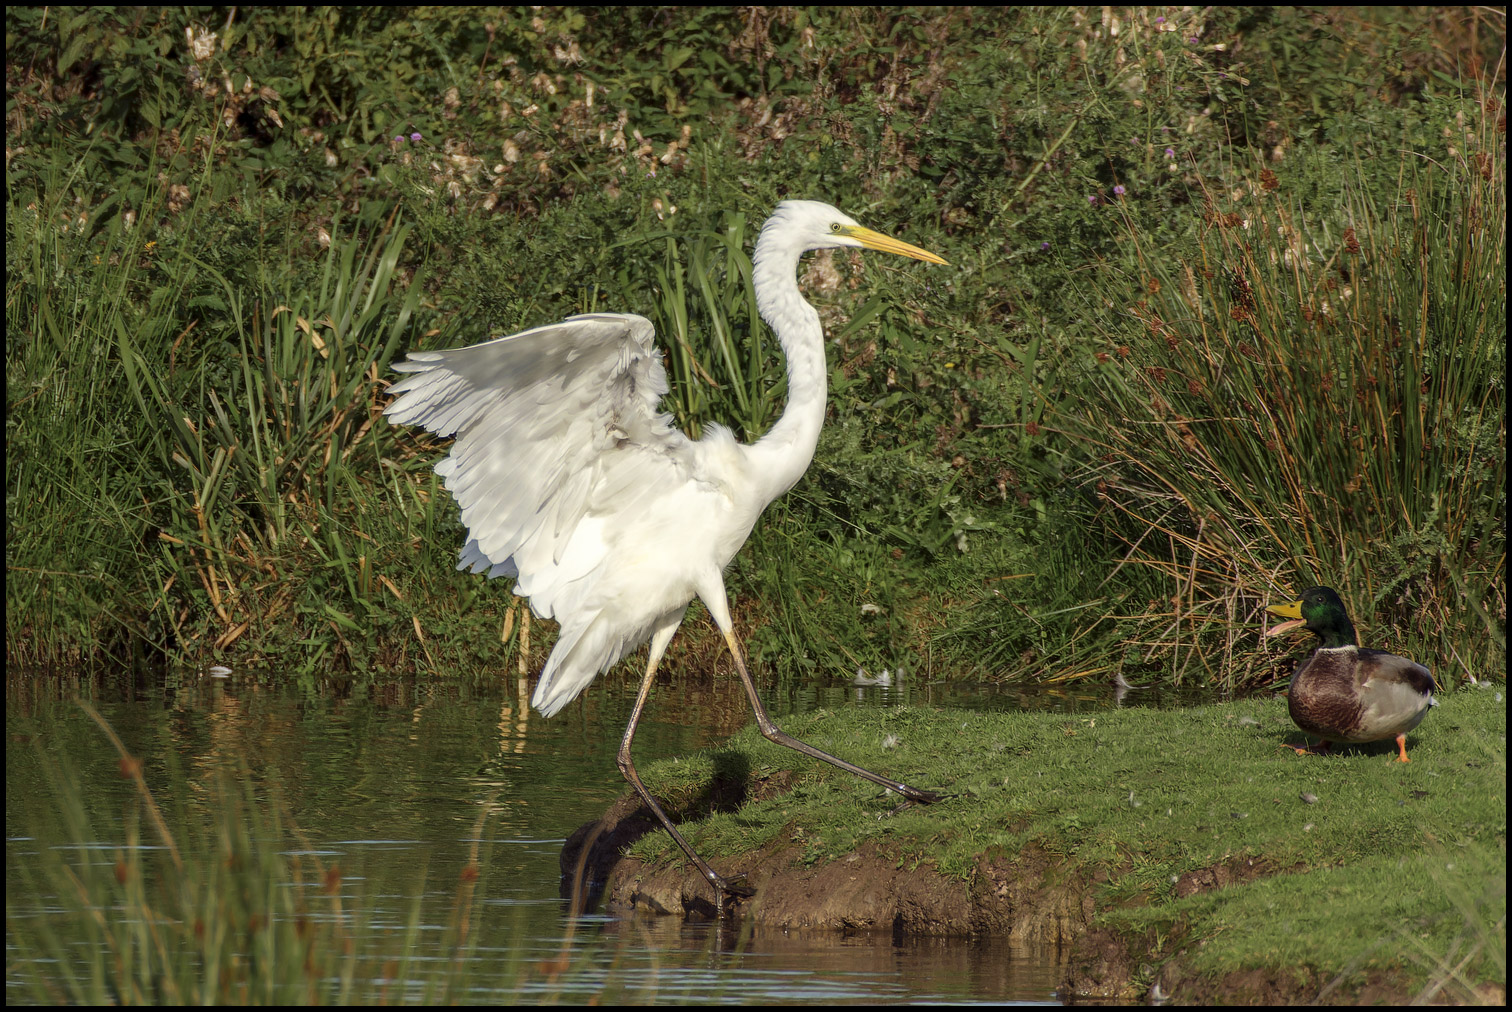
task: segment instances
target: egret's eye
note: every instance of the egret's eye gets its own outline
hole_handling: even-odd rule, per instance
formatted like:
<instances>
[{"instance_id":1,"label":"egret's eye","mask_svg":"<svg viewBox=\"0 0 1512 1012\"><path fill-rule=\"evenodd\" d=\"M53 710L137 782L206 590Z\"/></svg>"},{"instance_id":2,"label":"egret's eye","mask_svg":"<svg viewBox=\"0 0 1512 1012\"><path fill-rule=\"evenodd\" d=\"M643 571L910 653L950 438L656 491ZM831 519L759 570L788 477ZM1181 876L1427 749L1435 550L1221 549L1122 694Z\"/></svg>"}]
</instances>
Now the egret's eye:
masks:
<instances>
[{"instance_id":1,"label":"egret's eye","mask_svg":"<svg viewBox=\"0 0 1512 1012\"><path fill-rule=\"evenodd\" d=\"M836 222L830 226L830 231L833 233L839 233L842 227L840 223Z\"/></svg>"}]
</instances>

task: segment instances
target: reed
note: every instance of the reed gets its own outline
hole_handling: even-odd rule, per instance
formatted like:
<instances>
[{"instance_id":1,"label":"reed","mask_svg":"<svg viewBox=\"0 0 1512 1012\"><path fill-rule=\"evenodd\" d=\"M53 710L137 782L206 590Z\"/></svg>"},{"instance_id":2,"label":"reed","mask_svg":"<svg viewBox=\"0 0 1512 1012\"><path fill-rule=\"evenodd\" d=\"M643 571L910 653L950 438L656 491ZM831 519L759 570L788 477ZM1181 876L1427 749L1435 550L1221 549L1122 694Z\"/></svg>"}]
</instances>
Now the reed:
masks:
<instances>
[{"instance_id":1,"label":"reed","mask_svg":"<svg viewBox=\"0 0 1512 1012\"><path fill-rule=\"evenodd\" d=\"M119 829L103 827L63 761L47 760L57 822L30 827L37 846L7 848L7 863L30 897L53 897L45 909L24 909L7 899L8 979L39 1003L255 1005L366 1004L400 1001L449 1002L466 993L476 960L488 862L485 817L480 814L469 859L450 888L451 904L444 924L429 923L420 903L426 893L423 869L403 924L393 925L380 897L366 893L363 874L322 858L281 804L258 799L251 776L220 773L210 785L203 816L161 806L145 775L143 760L129 753L99 713L83 705L119 754L120 775L135 788ZM114 848L94 842L116 838Z\"/></svg>"},{"instance_id":2,"label":"reed","mask_svg":"<svg viewBox=\"0 0 1512 1012\"><path fill-rule=\"evenodd\" d=\"M311 254L298 237L284 236L284 271L271 271L270 250L243 261L207 253L203 232L226 236L232 224L196 205L134 223L107 206L79 219L43 200L35 213L8 221L12 252L29 260L10 306L31 338L11 344L9 388L29 391L11 401L8 473L13 499L7 636L12 660L41 662L88 646L120 660L135 652L224 650L255 627L264 635L292 618L332 629L334 642L311 644L320 656L376 613L386 616L404 596L384 574L384 557L416 539L412 525L431 523L427 484L404 479L408 462L380 420L388 361L411 335L425 280L424 265L401 263L412 228L392 212L376 220L332 221L326 248Z\"/></svg>"},{"instance_id":3,"label":"reed","mask_svg":"<svg viewBox=\"0 0 1512 1012\"><path fill-rule=\"evenodd\" d=\"M1142 571L1153 591L1140 648L1172 680L1227 684L1270 675L1244 656L1254 651L1249 632L1267 601L1319 582L1338 587L1361 618L1366 644L1439 660L1438 673L1452 682L1500 670L1505 608L1505 174L1489 115L1480 127L1481 150L1444 165L1406 155L1399 190L1378 202L1356 188L1344 206L1324 211L1303 206L1268 167L1232 192L1209 186L1187 241L1158 247L1133 212L1125 216L1138 273L1110 270L1103 296L1118 308L1101 330L1085 397L1061 419L1089 449L1085 476L1102 505L1101 524L1125 545L1116 579Z\"/></svg>"}]
</instances>

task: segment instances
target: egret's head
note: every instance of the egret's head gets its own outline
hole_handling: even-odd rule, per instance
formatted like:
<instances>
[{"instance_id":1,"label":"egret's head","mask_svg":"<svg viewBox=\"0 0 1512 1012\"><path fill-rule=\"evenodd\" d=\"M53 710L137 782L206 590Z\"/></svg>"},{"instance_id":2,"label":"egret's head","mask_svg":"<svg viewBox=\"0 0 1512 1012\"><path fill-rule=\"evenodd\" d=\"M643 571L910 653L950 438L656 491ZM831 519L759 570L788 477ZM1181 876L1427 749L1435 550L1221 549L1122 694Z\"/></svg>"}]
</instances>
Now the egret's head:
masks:
<instances>
[{"instance_id":1,"label":"egret's head","mask_svg":"<svg viewBox=\"0 0 1512 1012\"><path fill-rule=\"evenodd\" d=\"M818 201L788 200L780 203L763 228L762 243L794 249L799 252L828 248L868 248L897 254L937 264L947 264L945 260L937 255L862 226L850 217L832 206Z\"/></svg>"}]
</instances>

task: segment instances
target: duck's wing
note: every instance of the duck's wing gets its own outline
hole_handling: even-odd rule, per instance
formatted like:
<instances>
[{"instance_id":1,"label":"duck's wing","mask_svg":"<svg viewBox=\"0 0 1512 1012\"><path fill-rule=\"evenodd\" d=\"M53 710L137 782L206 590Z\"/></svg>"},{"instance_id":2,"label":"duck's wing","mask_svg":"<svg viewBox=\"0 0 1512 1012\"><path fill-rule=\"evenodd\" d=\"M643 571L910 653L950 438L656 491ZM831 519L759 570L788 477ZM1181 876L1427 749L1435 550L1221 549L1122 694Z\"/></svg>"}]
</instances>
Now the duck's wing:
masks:
<instances>
[{"instance_id":1,"label":"duck's wing","mask_svg":"<svg viewBox=\"0 0 1512 1012\"><path fill-rule=\"evenodd\" d=\"M1439 688L1428 668L1409 659L1382 651L1359 649L1356 676L1358 684L1364 687L1374 682L1394 683L1407 687L1420 696L1430 696Z\"/></svg>"},{"instance_id":2,"label":"duck's wing","mask_svg":"<svg viewBox=\"0 0 1512 1012\"><path fill-rule=\"evenodd\" d=\"M644 492L662 487L684 469L689 442L658 405L669 388L651 321L631 314L588 314L461 349L413 352L393 369L409 375L389 388L396 398L383 412L392 422L419 426L439 436L456 435L449 455L435 467L458 502L468 534L458 566L494 576L519 576L526 595L532 574L539 574L543 591L556 582L553 573L584 514L633 486ZM549 615L550 600L533 602ZM628 483L626 473L640 476Z\"/></svg>"},{"instance_id":3,"label":"duck's wing","mask_svg":"<svg viewBox=\"0 0 1512 1012\"><path fill-rule=\"evenodd\" d=\"M1405 734L1417 726L1434 702L1432 695L1436 684L1427 668L1408 659L1379 651L1361 650L1356 672L1360 708L1358 717L1346 740L1368 741L1397 736L1405 760Z\"/></svg>"}]
</instances>

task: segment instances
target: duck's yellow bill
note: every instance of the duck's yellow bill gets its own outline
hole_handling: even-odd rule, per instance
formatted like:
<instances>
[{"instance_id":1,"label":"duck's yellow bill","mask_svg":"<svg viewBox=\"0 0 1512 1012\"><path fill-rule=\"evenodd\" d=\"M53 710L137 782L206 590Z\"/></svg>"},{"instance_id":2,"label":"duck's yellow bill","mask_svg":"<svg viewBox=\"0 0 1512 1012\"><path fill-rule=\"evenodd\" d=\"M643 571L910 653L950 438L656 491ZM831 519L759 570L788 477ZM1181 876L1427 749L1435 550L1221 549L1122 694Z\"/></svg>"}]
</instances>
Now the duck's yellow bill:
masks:
<instances>
[{"instance_id":1,"label":"duck's yellow bill","mask_svg":"<svg viewBox=\"0 0 1512 1012\"><path fill-rule=\"evenodd\" d=\"M1305 625L1305 620L1302 614L1302 601L1299 600L1288 604L1268 606L1266 611L1277 617L1290 620L1281 623L1266 630L1263 636L1270 637Z\"/></svg>"},{"instance_id":2,"label":"duck's yellow bill","mask_svg":"<svg viewBox=\"0 0 1512 1012\"><path fill-rule=\"evenodd\" d=\"M1266 610L1273 615L1280 618L1299 619L1303 618L1301 610L1303 601L1299 600L1288 604L1268 606Z\"/></svg>"}]
</instances>

